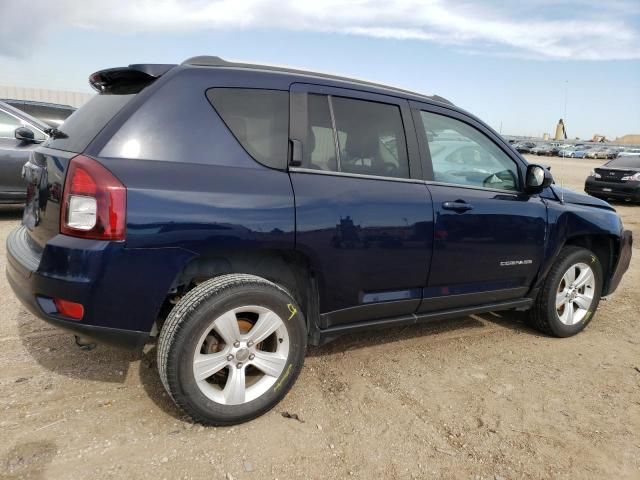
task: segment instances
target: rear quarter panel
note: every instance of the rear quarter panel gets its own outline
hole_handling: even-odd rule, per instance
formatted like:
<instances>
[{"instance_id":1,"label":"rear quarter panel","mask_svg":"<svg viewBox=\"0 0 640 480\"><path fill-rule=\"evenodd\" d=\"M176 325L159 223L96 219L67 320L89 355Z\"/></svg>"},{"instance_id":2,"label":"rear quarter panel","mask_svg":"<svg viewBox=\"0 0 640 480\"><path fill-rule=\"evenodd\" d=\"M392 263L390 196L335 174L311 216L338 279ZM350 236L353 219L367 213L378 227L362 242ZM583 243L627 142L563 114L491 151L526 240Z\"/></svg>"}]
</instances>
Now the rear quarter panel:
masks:
<instances>
[{"instance_id":1,"label":"rear quarter panel","mask_svg":"<svg viewBox=\"0 0 640 480\"><path fill-rule=\"evenodd\" d=\"M86 153L97 159L127 187L127 220L126 239L121 252L112 252L120 270L120 280L113 274L109 282L127 299L130 291L144 296L147 312L139 312L145 320L136 320L137 330L149 330L176 277L190 261L200 256L214 257L221 252L236 251L246 253L269 250L293 251L295 244L295 212L292 186L287 172L268 168L255 161L236 140L205 97L208 88L227 85L244 86L229 75L217 75L214 70L193 68L169 73L125 107L89 146ZM270 83L263 88L288 89L288 83L277 84ZM126 258L137 259L129 265ZM132 152L131 144L138 145Z\"/></svg>"}]
</instances>

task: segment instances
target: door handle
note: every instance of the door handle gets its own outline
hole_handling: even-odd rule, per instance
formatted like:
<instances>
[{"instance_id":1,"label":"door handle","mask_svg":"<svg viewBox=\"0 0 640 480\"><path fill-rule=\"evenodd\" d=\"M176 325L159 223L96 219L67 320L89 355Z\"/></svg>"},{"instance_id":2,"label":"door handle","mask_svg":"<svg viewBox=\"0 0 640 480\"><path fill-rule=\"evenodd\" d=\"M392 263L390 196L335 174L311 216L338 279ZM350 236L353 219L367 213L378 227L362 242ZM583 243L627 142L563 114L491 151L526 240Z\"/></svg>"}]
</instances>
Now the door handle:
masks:
<instances>
[{"instance_id":1,"label":"door handle","mask_svg":"<svg viewBox=\"0 0 640 480\"><path fill-rule=\"evenodd\" d=\"M464 200L457 200L455 201L447 201L442 204L442 208L446 210L452 210L461 213L473 209L472 205L467 204Z\"/></svg>"}]
</instances>

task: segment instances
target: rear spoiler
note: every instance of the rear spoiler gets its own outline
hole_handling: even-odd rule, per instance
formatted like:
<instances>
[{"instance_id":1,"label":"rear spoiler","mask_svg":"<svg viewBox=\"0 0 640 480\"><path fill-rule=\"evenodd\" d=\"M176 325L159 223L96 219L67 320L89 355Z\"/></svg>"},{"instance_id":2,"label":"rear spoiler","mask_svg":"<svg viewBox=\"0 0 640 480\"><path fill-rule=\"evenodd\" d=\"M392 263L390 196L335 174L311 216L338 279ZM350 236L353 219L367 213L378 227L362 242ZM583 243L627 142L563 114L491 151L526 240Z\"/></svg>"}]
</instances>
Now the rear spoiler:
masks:
<instances>
[{"instance_id":1,"label":"rear spoiler","mask_svg":"<svg viewBox=\"0 0 640 480\"><path fill-rule=\"evenodd\" d=\"M119 67L97 71L89 76L89 83L98 93L115 94L128 94L137 93L145 87L167 72L175 66L174 64L133 64L126 67Z\"/></svg>"}]
</instances>

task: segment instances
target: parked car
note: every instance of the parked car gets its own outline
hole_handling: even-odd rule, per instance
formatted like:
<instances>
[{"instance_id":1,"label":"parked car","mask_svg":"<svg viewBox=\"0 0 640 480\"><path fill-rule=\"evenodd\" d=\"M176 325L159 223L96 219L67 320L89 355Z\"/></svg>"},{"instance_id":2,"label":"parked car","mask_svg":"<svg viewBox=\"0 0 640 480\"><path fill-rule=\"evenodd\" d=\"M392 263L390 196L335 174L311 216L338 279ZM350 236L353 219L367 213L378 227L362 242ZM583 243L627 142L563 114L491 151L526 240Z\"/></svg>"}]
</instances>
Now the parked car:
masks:
<instances>
[{"instance_id":1,"label":"parked car","mask_svg":"<svg viewBox=\"0 0 640 480\"><path fill-rule=\"evenodd\" d=\"M558 153L558 148L547 144L544 145L539 145L535 147L531 150L531 153L540 156L552 156Z\"/></svg>"},{"instance_id":2,"label":"parked car","mask_svg":"<svg viewBox=\"0 0 640 480\"><path fill-rule=\"evenodd\" d=\"M573 158L575 155L575 147L571 146L567 146L564 148L560 148L557 155L560 157L567 158Z\"/></svg>"},{"instance_id":3,"label":"parked car","mask_svg":"<svg viewBox=\"0 0 640 480\"><path fill-rule=\"evenodd\" d=\"M46 124L50 127L56 128L60 126L66 118L70 116L76 109L68 105L63 105L51 103L25 100L7 99L3 99L2 101L22 111Z\"/></svg>"},{"instance_id":4,"label":"parked car","mask_svg":"<svg viewBox=\"0 0 640 480\"><path fill-rule=\"evenodd\" d=\"M596 152L596 158L601 159L612 159L617 157L617 152L613 150L609 149L602 149Z\"/></svg>"},{"instance_id":5,"label":"parked car","mask_svg":"<svg viewBox=\"0 0 640 480\"><path fill-rule=\"evenodd\" d=\"M586 158L587 153L591 150L591 147L582 147L575 149L572 153L572 158Z\"/></svg>"},{"instance_id":6,"label":"parked car","mask_svg":"<svg viewBox=\"0 0 640 480\"><path fill-rule=\"evenodd\" d=\"M442 98L345 78L281 68L227 62L217 57L195 57L175 66L143 64L99 71L89 77L98 94L63 123L25 165L25 176L32 188L22 225L7 238L7 278L17 296L36 316L76 334L78 343L87 346L95 339L138 348L156 335L159 375L172 400L190 417L205 424L232 424L252 419L275 406L292 387L303 365L307 344L320 345L343 334L485 312L516 309L529 311L528 322L546 334L565 337L579 333L594 317L600 298L615 291L630 261L632 237L608 203L552 185L552 174L541 165L529 164L486 124Z\"/></svg>"},{"instance_id":7,"label":"parked car","mask_svg":"<svg viewBox=\"0 0 640 480\"><path fill-rule=\"evenodd\" d=\"M35 147L46 139L45 131L48 127L40 121L17 109L0 101L0 204L19 204L24 202L26 197L26 185L21 175L23 167Z\"/></svg>"},{"instance_id":8,"label":"parked car","mask_svg":"<svg viewBox=\"0 0 640 480\"><path fill-rule=\"evenodd\" d=\"M546 154L547 146L543 144L539 144L530 149L530 153L535 155L539 155Z\"/></svg>"},{"instance_id":9,"label":"parked car","mask_svg":"<svg viewBox=\"0 0 640 480\"><path fill-rule=\"evenodd\" d=\"M625 156L614 159L606 163L601 167L594 169L586 180L585 185L585 192L595 197L605 199L609 198L623 200L640 201L640 155L638 156Z\"/></svg>"},{"instance_id":10,"label":"parked car","mask_svg":"<svg viewBox=\"0 0 640 480\"><path fill-rule=\"evenodd\" d=\"M536 147L536 144L532 142L522 142L514 145L514 148L520 153L531 153L532 149Z\"/></svg>"},{"instance_id":11,"label":"parked car","mask_svg":"<svg viewBox=\"0 0 640 480\"><path fill-rule=\"evenodd\" d=\"M640 154L640 149L638 148L628 148L618 152L618 157L633 156L639 156Z\"/></svg>"}]
</instances>

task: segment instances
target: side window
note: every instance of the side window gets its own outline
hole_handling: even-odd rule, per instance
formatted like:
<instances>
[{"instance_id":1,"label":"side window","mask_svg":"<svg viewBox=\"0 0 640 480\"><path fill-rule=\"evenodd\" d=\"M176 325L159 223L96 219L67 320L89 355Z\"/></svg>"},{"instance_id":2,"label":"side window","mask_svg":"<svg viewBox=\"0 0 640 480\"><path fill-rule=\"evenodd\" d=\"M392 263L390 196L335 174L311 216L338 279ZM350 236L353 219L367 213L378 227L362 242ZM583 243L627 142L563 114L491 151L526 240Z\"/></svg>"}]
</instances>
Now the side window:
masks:
<instances>
[{"instance_id":1,"label":"side window","mask_svg":"<svg viewBox=\"0 0 640 480\"><path fill-rule=\"evenodd\" d=\"M344 172L371 175L407 178L409 174L408 159L403 125L399 106L374 102L337 97L331 97L336 129L338 133L340 171Z\"/></svg>"},{"instance_id":2,"label":"side window","mask_svg":"<svg viewBox=\"0 0 640 480\"><path fill-rule=\"evenodd\" d=\"M407 178L409 174L408 159L403 125L399 108L393 105L324 95L308 94L308 129L304 151L304 165L314 169L380 176Z\"/></svg>"},{"instance_id":3,"label":"side window","mask_svg":"<svg viewBox=\"0 0 640 480\"><path fill-rule=\"evenodd\" d=\"M304 158L304 164L314 169L329 171L337 171L337 159L335 138L331 120L328 97L324 95L308 94L308 128L305 145L303 150Z\"/></svg>"},{"instance_id":4,"label":"side window","mask_svg":"<svg viewBox=\"0 0 640 480\"><path fill-rule=\"evenodd\" d=\"M207 91L207 96L227 126L249 154L259 162L273 168L286 168L288 149L289 93L285 91L233 88L214 88Z\"/></svg>"},{"instance_id":5,"label":"side window","mask_svg":"<svg viewBox=\"0 0 640 480\"><path fill-rule=\"evenodd\" d=\"M34 138L39 141L44 141L47 137L39 130L27 125L34 133Z\"/></svg>"},{"instance_id":6,"label":"side window","mask_svg":"<svg viewBox=\"0 0 640 480\"><path fill-rule=\"evenodd\" d=\"M12 116L1 110L0 111L0 138L15 138L15 129L23 125L19 120Z\"/></svg>"},{"instance_id":7,"label":"side window","mask_svg":"<svg viewBox=\"0 0 640 480\"><path fill-rule=\"evenodd\" d=\"M422 122L425 129L430 154L433 167L435 181L455 184L475 186L513 191L518 190L518 170L514 161L510 158L482 133L464 122L448 117L428 112L421 111Z\"/></svg>"}]
</instances>

